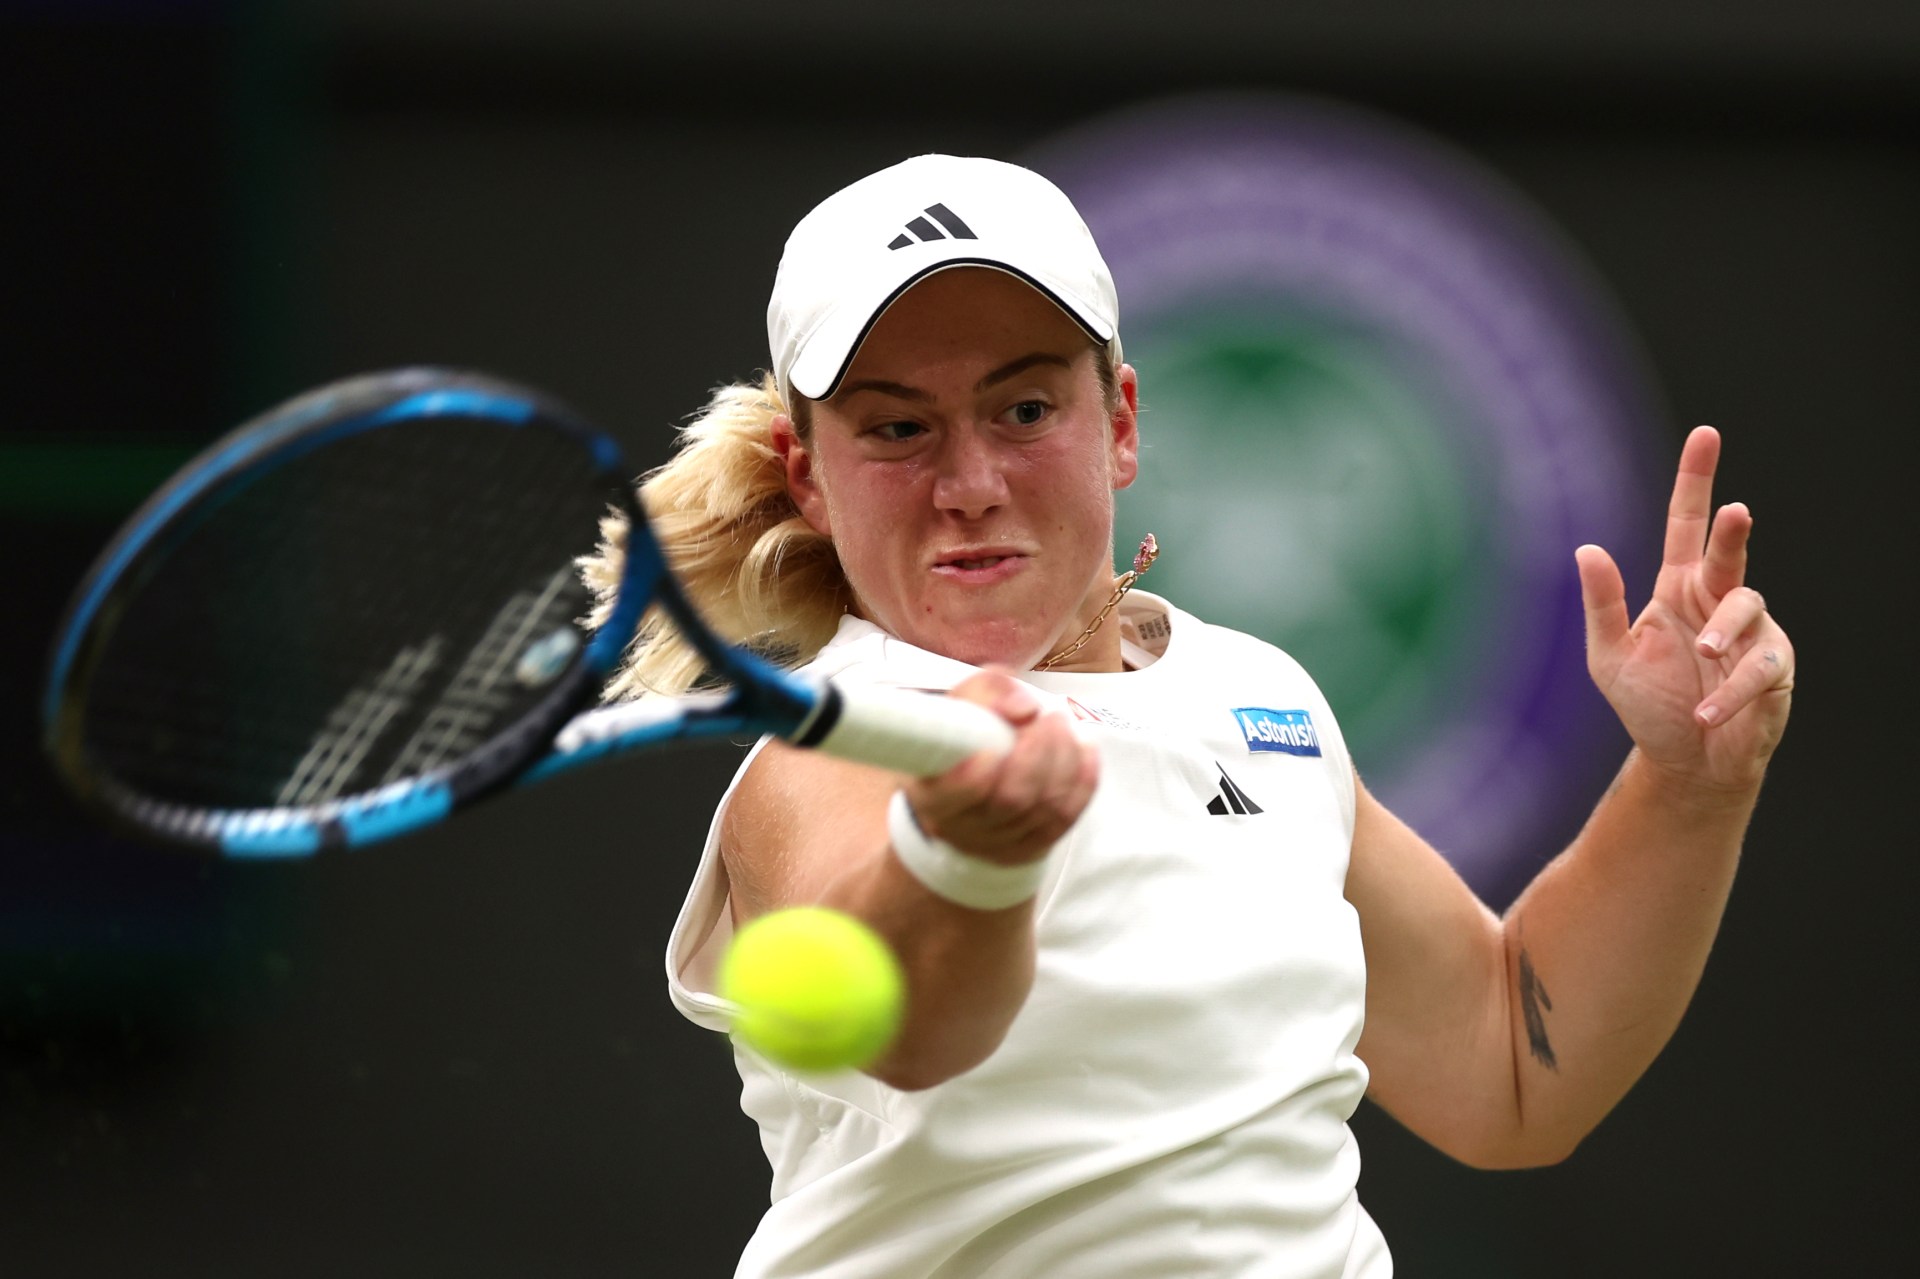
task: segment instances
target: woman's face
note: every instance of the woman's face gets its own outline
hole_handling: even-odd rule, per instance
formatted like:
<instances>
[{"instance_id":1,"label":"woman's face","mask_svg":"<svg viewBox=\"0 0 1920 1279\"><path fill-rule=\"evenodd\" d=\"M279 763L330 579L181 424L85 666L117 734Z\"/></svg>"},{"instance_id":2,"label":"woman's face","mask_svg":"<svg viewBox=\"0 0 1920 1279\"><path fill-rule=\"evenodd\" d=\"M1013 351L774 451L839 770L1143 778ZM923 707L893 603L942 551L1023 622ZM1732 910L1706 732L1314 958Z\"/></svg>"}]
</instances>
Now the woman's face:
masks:
<instances>
[{"instance_id":1,"label":"woman's face","mask_svg":"<svg viewBox=\"0 0 1920 1279\"><path fill-rule=\"evenodd\" d=\"M775 425L776 444L785 452L790 492L809 524L832 539L863 616L910 643L974 664L998 663L1024 670L1079 636L1112 592L1113 491L1132 482L1137 469L1136 388L1132 369L1118 370L1119 404L1110 412L1090 338L1049 300L1013 276L986 268L956 268L930 276L896 301L872 328L835 396L812 406L810 443L802 447L782 420ZM1117 628L1107 627L1059 669L1120 669Z\"/></svg>"}]
</instances>

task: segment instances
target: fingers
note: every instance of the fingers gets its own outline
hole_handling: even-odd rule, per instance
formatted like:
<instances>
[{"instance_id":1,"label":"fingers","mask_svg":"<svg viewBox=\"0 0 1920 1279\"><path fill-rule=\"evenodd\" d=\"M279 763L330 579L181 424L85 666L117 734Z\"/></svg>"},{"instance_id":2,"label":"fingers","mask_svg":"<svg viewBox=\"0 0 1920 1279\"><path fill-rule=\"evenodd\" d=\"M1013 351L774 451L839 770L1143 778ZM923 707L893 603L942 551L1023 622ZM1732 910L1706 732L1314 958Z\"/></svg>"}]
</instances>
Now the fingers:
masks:
<instances>
[{"instance_id":1,"label":"fingers","mask_svg":"<svg viewBox=\"0 0 1920 1279\"><path fill-rule=\"evenodd\" d=\"M1040 712L1040 704L1032 690L1001 667L989 667L969 677L951 690L949 696L983 706L999 715L1017 728L1033 720Z\"/></svg>"},{"instance_id":2,"label":"fingers","mask_svg":"<svg viewBox=\"0 0 1920 1279\"><path fill-rule=\"evenodd\" d=\"M1732 590L1724 596L1696 638L1696 646L1703 656L1718 658L1725 655L1732 644L1747 633L1766 613L1765 601L1758 591L1742 586Z\"/></svg>"},{"instance_id":3,"label":"fingers","mask_svg":"<svg viewBox=\"0 0 1920 1279\"><path fill-rule=\"evenodd\" d=\"M913 781L907 785L908 798L926 832L975 855L1007 864L1039 858L1067 833L1091 799L1098 782L1098 750L1078 738L1064 713L1043 714L1034 692L1002 672L990 671L968 678L953 694L994 709L1018 729L1013 749L1001 757L985 753L970 758L940 777Z\"/></svg>"},{"instance_id":4,"label":"fingers","mask_svg":"<svg viewBox=\"0 0 1920 1279\"><path fill-rule=\"evenodd\" d=\"M1670 502L1662 562L1669 567L1690 565L1700 559L1707 539L1713 478L1720 452L1720 436L1712 427L1700 426L1691 431L1684 445Z\"/></svg>"},{"instance_id":5,"label":"fingers","mask_svg":"<svg viewBox=\"0 0 1920 1279\"><path fill-rule=\"evenodd\" d=\"M1724 597L1744 584L1748 559L1748 547L1754 519L1744 503L1730 503L1720 508L1713 521L1701 569L1701 583L1714 598Z\"/></svg>"},{"instance_id":6,"label":"fingers","mask_svg":"<svg viewBox=\"0 0 1920 1279\"><path fill-rule=\"evenodd\" d=\"M1743 655L1725 680L1695 708L1694 717L1704 726L1711 727L1725 723L1765 694L1792 690L1794 676L1794 655L1784 633L1770 625L1758 641Z\"/></svg>"},{"instance_id":7,"label":"fingers","mask_svg":"<svg viewBox=\"0 0 1920 1279\"><path fill-rule=\"evenodd\" d=\"M1609 553L1599 546L1590 544L1579 547L1575 552L1585 612L1589 667L1597 673L1610 663L1614 653L1628 642L1630 624L1622 575Z\"/></svg>"}]
</instances>

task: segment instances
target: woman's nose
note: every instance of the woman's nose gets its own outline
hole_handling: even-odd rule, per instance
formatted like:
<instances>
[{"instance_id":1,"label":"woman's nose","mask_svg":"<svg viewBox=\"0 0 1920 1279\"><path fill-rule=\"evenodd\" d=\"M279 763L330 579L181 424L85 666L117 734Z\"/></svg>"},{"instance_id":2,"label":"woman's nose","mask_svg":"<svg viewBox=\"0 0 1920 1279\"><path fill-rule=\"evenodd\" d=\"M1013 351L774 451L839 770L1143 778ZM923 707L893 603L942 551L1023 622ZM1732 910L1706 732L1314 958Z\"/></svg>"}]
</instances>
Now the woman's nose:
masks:
<instances>
[{"instance_id":1,"label":"woman's nose","mask_svg":"<svg viewBox=\"0 0 1920 1279\"><path fill-rule=\"evenodd\" d=\"M991 446L968 431L953 435L944 443L933 491L934 501L939 508L972 519L980 518L1006 501L1008 490L1001 460Z\"/></svg>"}]
</instances>

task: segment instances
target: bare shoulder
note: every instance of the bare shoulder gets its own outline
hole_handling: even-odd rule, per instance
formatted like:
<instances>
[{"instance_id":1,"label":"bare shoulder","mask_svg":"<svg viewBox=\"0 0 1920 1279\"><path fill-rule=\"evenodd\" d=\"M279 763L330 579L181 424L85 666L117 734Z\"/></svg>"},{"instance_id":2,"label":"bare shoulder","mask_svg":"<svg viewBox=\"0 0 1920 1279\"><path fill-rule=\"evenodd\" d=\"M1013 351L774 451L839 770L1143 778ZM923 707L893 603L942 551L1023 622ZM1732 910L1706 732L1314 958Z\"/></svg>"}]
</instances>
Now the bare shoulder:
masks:
<instances>
[{"instance_id":1,"label":"bare shoulder","mask_svg":"<svg viewBox=\"0 0 1920 1279\"><path fill-rule=\"evenodd\" d=\"M903 776L772 741L755 757L735 789L721 818L720 849L729 877L736 912L743 918L788 905L817 900L848 863L886 841L885 809L892 792L902 784Z\"/></svg>"},{"instance_id":2,"label":"bare shoulder","mask_svg":"<svg viewBox=\"0 0 1920 1279\"><path fill-rule=\"evenodd\" d=\"M1354 775L1355 821L1347 885L1349 899L1360 908L1375 904L1372 899L1416 889L1429 889L1438 854L1416 833L1380 802L1367 788L1356 770Z\"/></svg>"},{"instance_id":3,"label":"bare shoulder","mask_svg":"<svg viewBox=\"0 0 1920 1279\"><path fill-rule=\"evenodd\" d=\"M1388 952L1405 945L1443 939L1453 933L1478 934L1497 922L1451 865L1427 841L1383 805L1355 775L1356 820L1345 894L1359 914L1368 945L1370 969L1374 964L1376 951Z\"/></svg>"}]
</instances>

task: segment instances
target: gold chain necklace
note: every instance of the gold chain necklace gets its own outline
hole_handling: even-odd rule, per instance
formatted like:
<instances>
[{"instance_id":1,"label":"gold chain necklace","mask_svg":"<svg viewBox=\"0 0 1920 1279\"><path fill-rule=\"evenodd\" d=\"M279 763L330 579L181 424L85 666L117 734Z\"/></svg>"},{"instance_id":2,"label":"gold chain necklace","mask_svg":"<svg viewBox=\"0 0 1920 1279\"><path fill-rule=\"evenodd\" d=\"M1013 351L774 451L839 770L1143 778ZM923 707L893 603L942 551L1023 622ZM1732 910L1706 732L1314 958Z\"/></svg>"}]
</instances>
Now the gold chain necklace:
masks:
<instances>
[{"instance_id":1,"label":"gold chain necklace","mask_svg":"<svg viewBox=\"0 0 1920 1279\"><path fill-rule=\"evenodd\" d=\"M1119 577L1112 595L1096 617L1070 645L1048 657L1033 668L1037 672L1047 671L1074 654L1085 646L1135 583L1151 566L1159 552L1155 536L1150 533L1144 537L1134 558L1132 569Z\"/></svg>"}]
</instances>

